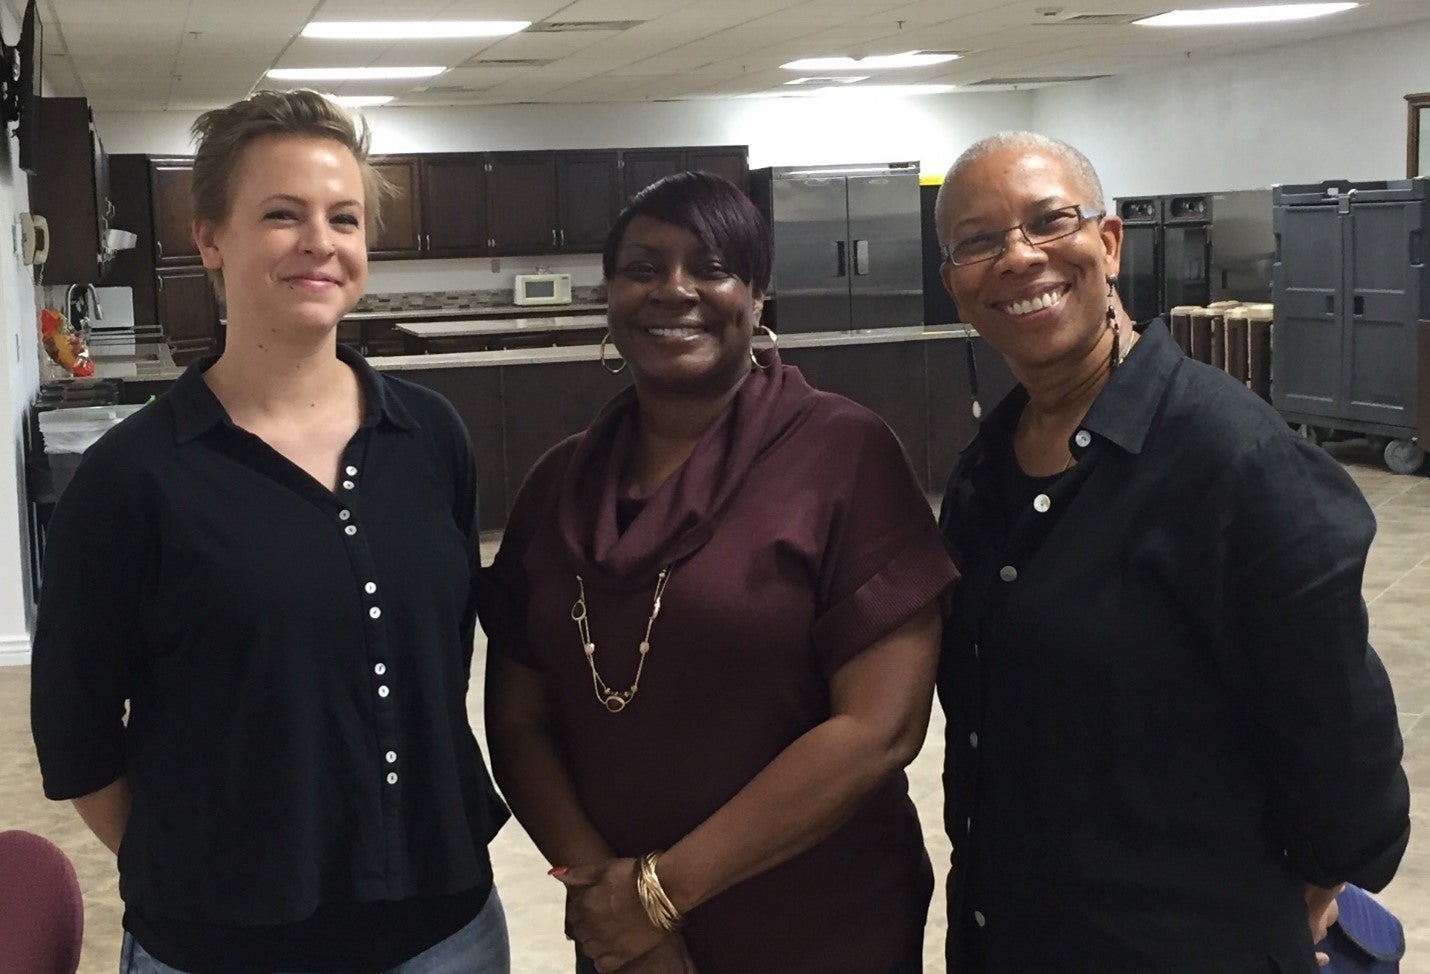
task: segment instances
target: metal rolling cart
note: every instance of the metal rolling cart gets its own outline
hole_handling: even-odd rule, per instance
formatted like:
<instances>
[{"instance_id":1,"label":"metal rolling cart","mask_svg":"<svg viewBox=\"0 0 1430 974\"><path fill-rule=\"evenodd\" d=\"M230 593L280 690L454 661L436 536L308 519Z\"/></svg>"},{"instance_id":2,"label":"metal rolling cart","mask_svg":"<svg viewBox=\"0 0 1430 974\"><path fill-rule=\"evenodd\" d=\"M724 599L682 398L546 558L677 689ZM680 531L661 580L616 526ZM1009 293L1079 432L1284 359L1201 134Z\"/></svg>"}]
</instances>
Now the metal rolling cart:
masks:
<instances>
[{"instance_id":1,"label":"metal rolling cart","mask_svg":"<svg viewBox=\"0 0 1430 974\"><path fill-rule=\"evenodd\" d=\"M1421 321L1430 318L1430 273L1424 258L1424 233L1430 222L1430 179L1365 182L1333 181L1273 188L1276 253L1273 277L1275 316L1272 338L1272 402L1283 417L1317 441L1349 434L1367 437L1392 472L1412 474L1422 467L1430 409L1425 383L1430 377L1430 330Z\"/></svg>"}]
</instances>

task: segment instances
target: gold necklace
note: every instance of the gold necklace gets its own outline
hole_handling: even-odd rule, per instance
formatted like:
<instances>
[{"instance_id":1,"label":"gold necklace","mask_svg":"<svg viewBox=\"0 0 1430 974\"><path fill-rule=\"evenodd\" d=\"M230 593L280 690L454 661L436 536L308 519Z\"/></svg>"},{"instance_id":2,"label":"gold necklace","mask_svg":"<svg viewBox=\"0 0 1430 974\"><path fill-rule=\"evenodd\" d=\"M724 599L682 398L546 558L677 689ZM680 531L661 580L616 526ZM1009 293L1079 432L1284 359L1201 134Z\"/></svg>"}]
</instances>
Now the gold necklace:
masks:
<instances>
[{"instance_id":1,"label":"gold necklace","mask_svg":"<svg viewBox=\"0 0 1430 974\"><path fill-rule=\"evenodd\" d=\"M654 592L651 610L646 624L644 637L639 645L639 662L632 684L627 690L617 691L610 687L599 674L594 663L596 645L590 634L587 605L582 576L577 575L579 595L571 610L571 618L575 621L592 678L594 691L598 701L610 712L614 714L622 712L637 693L646 658L650 650L650 635L653 624L660 612L661 600L672 566L666 566L659 573Z\"/></svg>"}]
</instances>

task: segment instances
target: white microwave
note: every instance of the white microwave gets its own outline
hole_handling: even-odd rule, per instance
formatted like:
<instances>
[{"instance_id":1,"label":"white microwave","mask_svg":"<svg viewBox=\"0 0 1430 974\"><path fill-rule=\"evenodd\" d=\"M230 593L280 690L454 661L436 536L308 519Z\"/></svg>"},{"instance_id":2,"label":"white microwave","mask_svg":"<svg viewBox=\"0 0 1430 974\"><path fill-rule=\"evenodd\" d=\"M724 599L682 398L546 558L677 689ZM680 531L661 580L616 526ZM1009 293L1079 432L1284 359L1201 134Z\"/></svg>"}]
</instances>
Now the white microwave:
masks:
<instances>
[{"instance_id":1,"label":"white microwave","mask_svg":"<svg viewBox=\"0 0 1430 974\"><path fill-rule=\"evenodd\" d=\"M513 303L517 306L570 304L572 302L571 277L570 273L535 273L514 275Z\"/></svg>"}]
</instances>

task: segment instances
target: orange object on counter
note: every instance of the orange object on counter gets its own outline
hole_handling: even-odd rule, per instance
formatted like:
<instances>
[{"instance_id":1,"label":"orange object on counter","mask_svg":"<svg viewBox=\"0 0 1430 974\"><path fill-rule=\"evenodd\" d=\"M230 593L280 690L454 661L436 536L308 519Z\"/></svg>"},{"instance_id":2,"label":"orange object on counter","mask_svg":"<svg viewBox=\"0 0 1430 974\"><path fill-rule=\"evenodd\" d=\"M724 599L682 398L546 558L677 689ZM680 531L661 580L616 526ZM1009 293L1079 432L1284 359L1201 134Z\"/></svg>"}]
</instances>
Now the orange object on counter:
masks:
<instances>
[{"instance_id":1,"label":"orange object on counter","mask_svg":"<svg viewBox=\"0 0 1430 974\"><path fill-rule=\"evenodd\" d=\"M70 324L64 314L54 308L46 307L40 311L40 326L41 340L49 357L75 377L89 377L94 375L94 366L84 339Z\"/></svg>"}]
</instances>

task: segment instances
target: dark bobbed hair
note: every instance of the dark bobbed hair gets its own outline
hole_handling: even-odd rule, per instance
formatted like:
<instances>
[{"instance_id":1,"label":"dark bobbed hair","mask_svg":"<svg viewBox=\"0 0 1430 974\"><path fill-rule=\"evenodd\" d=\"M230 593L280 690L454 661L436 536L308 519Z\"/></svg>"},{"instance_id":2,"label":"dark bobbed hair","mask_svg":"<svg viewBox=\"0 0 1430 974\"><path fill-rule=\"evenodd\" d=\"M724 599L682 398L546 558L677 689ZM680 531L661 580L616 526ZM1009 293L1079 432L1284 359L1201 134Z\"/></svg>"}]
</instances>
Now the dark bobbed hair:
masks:
<instances>
[{"instance_id":1,"label":"dark bobbed hair","mask_svg":"<svg viewBox=\"0 0 1430 974\"><path fill-rule=\"evenodd\" d=\"M762 214L742 191L723 177L705 172L684 171L665 177L637 193L614 222L605 240L602 267L607 281L615 275L617 252L628 224L637 216L645 216L687 229L706 247L717 254L729 269L759 295L767 291L771 275L772 249L768 225Z\"/></svg>"}]
</instances>

